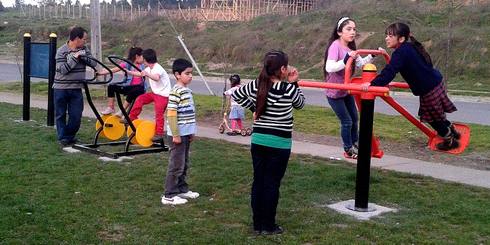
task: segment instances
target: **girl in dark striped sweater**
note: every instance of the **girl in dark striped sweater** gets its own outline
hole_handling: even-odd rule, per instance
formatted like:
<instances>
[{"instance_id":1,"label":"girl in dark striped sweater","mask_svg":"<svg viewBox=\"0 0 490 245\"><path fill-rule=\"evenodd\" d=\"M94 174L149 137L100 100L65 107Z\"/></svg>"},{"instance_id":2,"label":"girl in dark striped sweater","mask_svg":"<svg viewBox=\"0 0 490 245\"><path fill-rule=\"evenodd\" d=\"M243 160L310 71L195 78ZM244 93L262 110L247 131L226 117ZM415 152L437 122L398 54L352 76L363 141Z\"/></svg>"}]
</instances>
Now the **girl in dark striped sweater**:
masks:
<instances>
[{"instance_id":1,"label":"girl in dark striped sweater","mask_svg":"<svg viewBox=\"0 0 490 245\"><path fill-rule=\"evenodd\" d=\"M279 187L286 170L291 150L293 123L293 108L300 109L304 106L305 98L297 83L298 79L298 71L294 68L288 66L288 55L281 51L270 51L265 55L261 72L257 79L239 88L232 94L232 98L243 107L248 108L254 113L253 133L251 139L251 150L254 172L254 177L251 194L251 203L253 214L253 227L256 234L281 234L283 230L275 221L276 210L279 197Z\"/></svg>"}]
</instances>

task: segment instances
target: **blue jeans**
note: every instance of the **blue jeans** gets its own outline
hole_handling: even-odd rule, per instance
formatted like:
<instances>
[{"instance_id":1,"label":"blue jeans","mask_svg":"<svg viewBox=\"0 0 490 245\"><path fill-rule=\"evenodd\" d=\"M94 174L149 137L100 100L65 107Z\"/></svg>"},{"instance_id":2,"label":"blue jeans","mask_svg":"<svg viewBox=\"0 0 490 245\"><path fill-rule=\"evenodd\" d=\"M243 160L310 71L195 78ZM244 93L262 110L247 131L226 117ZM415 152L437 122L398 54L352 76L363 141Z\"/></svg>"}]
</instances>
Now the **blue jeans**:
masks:
<instances>
[{"instance_id":1,"label":"blue jeans","mask_svg":"<svg viewBox=\"0 0 490 245\"><path fill-rule=\"evenodd\" d=\"M58 140L61 141L72 142L75 138L75 136L78 131L80 127L82 114L84 105L83 100L82 89L54 89L54 98L55 112L56 124ZM68 123L66 117L68 111Z\"/></svg>"},{"instance_id":2,"label":"blue jeans","mask_svg":"<svg viewBox=\"0 0 490 245\"><path fill-rule=\"evenodd\" d=\"M347 95L347 96L340 98L335 99L327 97L328 102L333 110L336 114L340 121L341 127L341 135L343 143L344 150L348 150L352 147L354 143L357 143L358 139L358 114L354 99L352 95Z\"/></svg>"}]
</instances>

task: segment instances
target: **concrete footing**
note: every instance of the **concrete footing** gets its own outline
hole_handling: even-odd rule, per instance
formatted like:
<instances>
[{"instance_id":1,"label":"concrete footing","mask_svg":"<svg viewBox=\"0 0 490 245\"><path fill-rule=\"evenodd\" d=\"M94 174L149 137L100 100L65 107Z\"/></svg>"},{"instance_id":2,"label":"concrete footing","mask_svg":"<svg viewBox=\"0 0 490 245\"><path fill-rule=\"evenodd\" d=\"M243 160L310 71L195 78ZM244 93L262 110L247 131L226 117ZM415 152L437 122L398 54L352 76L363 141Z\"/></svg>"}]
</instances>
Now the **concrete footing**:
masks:
<instances>
[{"instance_id":1,"label":"concrete footing","mask_svg":"<svg viewBox=\"0 0 490 245\"><path fill-rule=\"evenodd\" d=\"M397 210L391 208L385 207L371 203L368 204L368 211L364 212L356 211L351 208L355 206L354 205L355 201L353 199L349 200L343 201L326 206L340 213L352 216L360 220L369 220L369 219L380 215L387 212L397 212ZM348 208L350 207L351 209Z\"/></svg>"}]
</instances>

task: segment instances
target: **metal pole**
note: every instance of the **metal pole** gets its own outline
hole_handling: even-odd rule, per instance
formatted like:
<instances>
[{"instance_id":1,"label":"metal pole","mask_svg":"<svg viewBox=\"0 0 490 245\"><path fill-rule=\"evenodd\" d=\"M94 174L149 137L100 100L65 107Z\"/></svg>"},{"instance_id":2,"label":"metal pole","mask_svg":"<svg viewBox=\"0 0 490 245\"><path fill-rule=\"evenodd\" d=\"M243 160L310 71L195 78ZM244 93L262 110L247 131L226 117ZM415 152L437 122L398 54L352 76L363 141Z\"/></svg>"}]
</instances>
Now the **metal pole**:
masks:
<instances>
[{"instance_id":1,"label":"metal pole","mask_svg":"<svg viewBox=\"0 0 490 245\"><path fill-rule=\"evenodd\" d=\"M54 126L54 92L53 88L55 73L55 60L57 44L57 36L54 32L49 35L49 62L48 85L48 97L47 120L47 126Z\"/></svg>"},{"instance_id":2,"label":"metal pole","mask_svg":"<svg viewBox=\"0 0 490 245\"><path fill-rule=\"evenodd\" d=\"M195 61L184 43L181 35L178 35L177 37L180 43L184 49L186 53L191 61L194 67L195 67L204 83L211 95L215 95L213 91L210 88L207 82L201 72Z\"/></svg>"},{"instance_id":3,"label":"metal pole","mask_svg":"<svg viewBox=\"0 0 490 245\"><path fill-rule=\"evenodd\" d=\"M30 61L31 41L31 37L30 33L25 33L24 36L24 51L23 74L23 121L29 121L30 119Z\"/></svg>"},{"instance_id":4,"label":"metal pole","mask_svg":"<svg viewBox=\"0 0 490 245\"><path fill-rule=\"evenodd\" d=\"M357 162L356 185L355 201L354 210L362 212L374 211L369 209L368 204L370 177L371 151L371 143L373 131L374 98L370 99L361 98L360 124L359 141L359 150Z\"/></svg>"},{"instance_id":5,"label":"metal pole","mask_svg":"<svg viewBox=\"0 0 490 245\"><path fill-rule=\"evenodd\" d=\"M91 51L94 57L98 60L102 60L101 39L100 15L100 5L99 0L91 0L90 3L91 19L90 24L91 22Z\"/></svg>"}]
</instances>

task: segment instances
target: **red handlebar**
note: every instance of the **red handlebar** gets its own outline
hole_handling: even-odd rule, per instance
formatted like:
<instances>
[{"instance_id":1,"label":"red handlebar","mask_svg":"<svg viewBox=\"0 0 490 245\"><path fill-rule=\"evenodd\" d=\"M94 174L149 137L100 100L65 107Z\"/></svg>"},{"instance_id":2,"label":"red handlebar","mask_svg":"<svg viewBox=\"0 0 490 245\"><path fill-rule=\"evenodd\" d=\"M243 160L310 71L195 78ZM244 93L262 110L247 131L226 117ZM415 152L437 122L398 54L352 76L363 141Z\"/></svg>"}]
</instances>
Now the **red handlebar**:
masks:
<instances>
[{"instance_id":1,"label":"red handlebar","mask_svg":"<svg viewBox=\"0 0 490 245\"><path fill-rule=\"evenodd\" d=\"M386 52L378 50L360 49L358 50L356 50L359 55L365 55L369 54L376 55L383 55L387 64L390 62L390 57ZM345 83L350 83L351 81L352 70L351 67L354 60L352 57L349 57L345 67L345 75L344 79Z\"/></svg>"},{"instance_id":2,"label":"red handlebar","mask_svg":"<svg viewBox=\"0 0 490 245\"><path fill-rule=\"evenodd\" d=\"M298 82L299 86L306 87L320 88L335 89L349 90L356 91L365 92L369 92L386 95L389 93L389 88L387 87L369 86L367 91L362 90L361 85L362 84L342 84L332 83L320 82L306 81L302 80Z\"/></svg>"}]
</instances>

